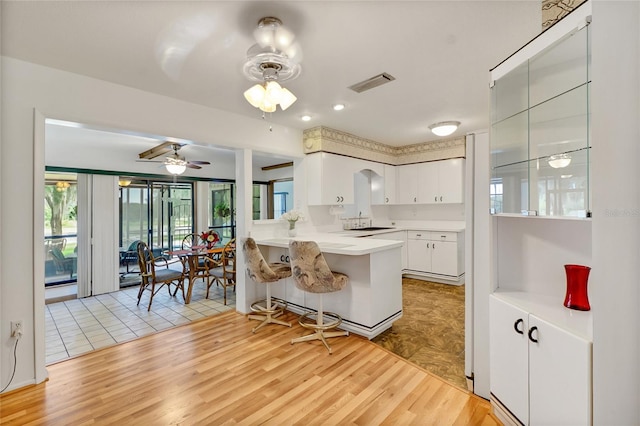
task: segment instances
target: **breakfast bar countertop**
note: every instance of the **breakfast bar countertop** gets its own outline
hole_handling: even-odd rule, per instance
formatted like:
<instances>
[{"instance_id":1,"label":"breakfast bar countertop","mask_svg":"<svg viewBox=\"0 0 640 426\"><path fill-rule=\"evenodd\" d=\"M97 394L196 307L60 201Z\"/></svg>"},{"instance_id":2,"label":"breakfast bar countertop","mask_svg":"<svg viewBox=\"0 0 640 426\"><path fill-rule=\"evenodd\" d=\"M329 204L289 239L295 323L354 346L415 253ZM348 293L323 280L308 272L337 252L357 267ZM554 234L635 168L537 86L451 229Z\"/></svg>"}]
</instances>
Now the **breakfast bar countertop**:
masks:
<instances>
[{"instance_id":1,"label":"breakfast bar countertop","mask_svg":"<svg viewBox=\"0 0 640 426\"><path fill-rule=\"evenodd\" d=\"M256 243L260 245L270 246L274 247L287 248L290 240L312 240L317 242L322 252L327 253L358 256L359 255L364 255L396 248L400 248L404 243L400 241L371 239L351 238L333 233L318 233L314 234L306 234L295 237L256 238Z\"/></svg>"}]
</instances>

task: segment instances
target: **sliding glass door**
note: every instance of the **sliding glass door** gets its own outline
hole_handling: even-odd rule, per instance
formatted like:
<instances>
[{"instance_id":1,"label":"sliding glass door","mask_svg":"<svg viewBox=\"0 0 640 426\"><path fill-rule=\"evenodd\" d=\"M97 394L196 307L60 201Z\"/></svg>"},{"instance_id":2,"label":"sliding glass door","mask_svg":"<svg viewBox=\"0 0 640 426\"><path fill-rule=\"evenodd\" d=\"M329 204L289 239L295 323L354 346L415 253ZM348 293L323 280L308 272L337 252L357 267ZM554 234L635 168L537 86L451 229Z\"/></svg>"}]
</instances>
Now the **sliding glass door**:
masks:
<instances>
[{"instance_id":1,"label":"sliding glass door","mask_svg":"<svg viewBox=\"0 0 640 426\"><path fill-rule=\"evenodd\" d=\"M193 208L193 188L191 183L171 183L153 182L151 186L152 199L151 212L152 223L149 231L152 248L159 248L165 250L179 248L185 236L193 232L194 213Z\"/></svg>"},{"instance_id":2,"label":"sliding glass door","mask_svg":"<svg viewBox=\"0 0 640 426\"><path fill-rule=\"evenodd\" d=\"M120 245L122 251L129 249L139 241L147 243L158 254L165 250L180 247L183 237L192 232L194 219L193 204L193 188L191 183L156 182L144 180L135 180L125 187L121 187L120 228Z\"/></svg>"}]
</instances>

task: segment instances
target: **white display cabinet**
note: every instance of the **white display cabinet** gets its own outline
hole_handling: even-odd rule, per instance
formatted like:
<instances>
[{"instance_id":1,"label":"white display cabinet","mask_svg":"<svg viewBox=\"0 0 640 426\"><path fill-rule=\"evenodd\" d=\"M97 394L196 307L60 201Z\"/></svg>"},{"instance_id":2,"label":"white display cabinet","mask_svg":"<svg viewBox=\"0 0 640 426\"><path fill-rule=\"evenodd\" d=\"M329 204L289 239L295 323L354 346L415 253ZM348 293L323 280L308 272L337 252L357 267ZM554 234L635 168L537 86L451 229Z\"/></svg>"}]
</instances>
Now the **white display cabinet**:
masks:
<instances>
[{"instance_id":1,"label":"white display cabinet","mask_svg":"<svg viewBox=\"0 0 640 426\"><path fill-rule=\"evenodd\" d=\"M499 67L492 71L491 105L492 211L498 213L555 216L589 217L591 212L589 183L590 117L589 92L591 83L590 70L590 26L584 21L584 26L566 35L545 49L506 73L501 72Z\"/></svg>"}]
</instances>

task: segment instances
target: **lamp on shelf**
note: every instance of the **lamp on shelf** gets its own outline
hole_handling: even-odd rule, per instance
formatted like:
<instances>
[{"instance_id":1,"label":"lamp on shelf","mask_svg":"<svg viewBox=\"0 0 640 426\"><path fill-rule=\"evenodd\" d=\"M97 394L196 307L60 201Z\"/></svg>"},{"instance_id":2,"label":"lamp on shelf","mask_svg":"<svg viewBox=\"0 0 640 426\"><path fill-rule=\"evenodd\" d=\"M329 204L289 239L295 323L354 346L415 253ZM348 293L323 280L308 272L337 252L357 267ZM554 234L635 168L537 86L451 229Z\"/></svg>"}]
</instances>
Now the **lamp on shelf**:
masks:
<instances>
[{"instance_id":1,"label":"lamp on shelf","mask_svg":"<svg viewBox=\"0 0 640 426\"><path fill-rule=\"evenodd\" d=\"M283 111L288 108L298 99L291 91L281 86L280 82L296 78L301 72L300 60L302 55L300 46L295 40L295 35L290 30L283 26L279 19L272 17L265 17L260 20L257 27L254 31L255 44L247 51L247 58L242 71L248 79L259 82L244 92L245 99L253 106L265 112L275 112L278 104Z\"/></svg>"},{"instance_id":2,"label":"lamp on shelf","mask_svg":"<svg viewBox=\"0 0 640 426\"><path fill-rule=\"evenodd\" d=\"M460 122L456 121L446 121L433 124L428 128L436 135L439 136L447 136L455 132L460 124Z\"/></svg>"},{"instance_id":3,"label":"lamp on shelf","mask_svg":"<svg viewBox=\"0 0 640 426\"><path fill-rule=\"evenodd\" d=\"M130 185L132 181L131 179L127 178L121 178L118 180L119 186L124 187L126 187Z\"/></svg>"},{"instance_id":4,"label":"lamp on shelf","mask_svg":"<svg viewBox=\"0 0 640 426\"><path fill-rule=\"evenodd\" d=\"M566 167L570 164L572 159L571 158L568 154L556 154L558 155L553 155L549 156L548 163L550 167L555 168L562 168Z\"/></svg>"}]
</instances>

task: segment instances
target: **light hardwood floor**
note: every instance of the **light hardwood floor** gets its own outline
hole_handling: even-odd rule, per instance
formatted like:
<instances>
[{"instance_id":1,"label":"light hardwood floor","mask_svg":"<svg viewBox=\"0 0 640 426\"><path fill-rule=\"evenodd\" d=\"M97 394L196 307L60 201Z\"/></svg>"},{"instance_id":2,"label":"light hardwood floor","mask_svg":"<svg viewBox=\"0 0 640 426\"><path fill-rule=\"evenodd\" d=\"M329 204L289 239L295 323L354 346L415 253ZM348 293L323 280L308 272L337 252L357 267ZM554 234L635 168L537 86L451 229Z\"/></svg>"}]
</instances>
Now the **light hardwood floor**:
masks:
<instances>
[{"instance_id":1,"label":"light hardwood floor","mask_svg":"<svg viewBox=\"0 0 640 426\"><path fill-rule=\"evenodd\" d=\"M234 311L164 331L129 342L106 348L48 366L50 378L44 383L0 395L0 425L21 424L73 425L88 424L184 425L251 424L284 425L288 424L369 425L385 424L448 425L494 425L498 422L491 416L488 402L452 385L365 339L355 336L332 339L333 355L329 354L319 341L290 345L290 339L309 332L298 325L296 315L287 313L284 317L295 325L291 328L272 325L251 334L255 322Z\"/></svg>"}]
</instances>

